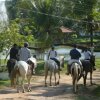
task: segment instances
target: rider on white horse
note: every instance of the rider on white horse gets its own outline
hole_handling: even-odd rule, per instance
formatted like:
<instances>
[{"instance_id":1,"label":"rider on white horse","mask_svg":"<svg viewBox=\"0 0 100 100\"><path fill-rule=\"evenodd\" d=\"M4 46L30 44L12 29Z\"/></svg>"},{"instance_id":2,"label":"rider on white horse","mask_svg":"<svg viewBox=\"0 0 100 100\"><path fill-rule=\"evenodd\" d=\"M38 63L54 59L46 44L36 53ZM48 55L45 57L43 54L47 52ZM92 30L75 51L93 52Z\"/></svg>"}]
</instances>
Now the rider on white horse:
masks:
<instances>
[{"instance_id":1,"label":"rider on white horse","mask_svg":"<svg viewBox=\"0 0 100 100\"><path fill-rule=\"evenodd\" d=\"M57 58L57 53L54 49L54 47L52 47L48 54L48 59L50 59L54 60L57 64L60 71L61 71L60 66L60 62Z\"/></svg>"},{"instance_id":2,"label":"rider on white horse","mask_svg":"<svg viewBox=\"0 0 100 100\"><path fill-rule=\"evenodd\" d=\"M81 53L77 50L77 47L75 43L74 46L72 47L74 47L70 52L71 59L68 61L67 70L67 75L69 75L70 71L70 67L73 62L75 62L79 64L81 67L82 65L82 64L79 58L81 57Z\"/></svg>"}]
</instances>

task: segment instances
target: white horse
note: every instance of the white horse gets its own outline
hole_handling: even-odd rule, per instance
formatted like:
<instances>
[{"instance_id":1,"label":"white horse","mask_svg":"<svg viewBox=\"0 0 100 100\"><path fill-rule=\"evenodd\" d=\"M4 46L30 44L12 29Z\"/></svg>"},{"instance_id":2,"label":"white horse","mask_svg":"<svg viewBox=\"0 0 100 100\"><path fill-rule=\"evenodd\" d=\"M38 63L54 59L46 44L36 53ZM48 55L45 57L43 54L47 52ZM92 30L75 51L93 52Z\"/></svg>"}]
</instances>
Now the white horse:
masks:
<instances>
[{"instance_id":1,"label":"white horse","mask_svg":"<svg viewBox=\"0 0 100 100\"><path fill-rule=\"evenodd\" d=\"M71 74L72 78L73 90L75 94L77 91L77 89L78 85L77 87L78 80L80 76L82 71L81 67L78 63L74 62L73 62L71 66Z\"/></svg>"},{"instance_id":2,"label":"white horse","mask_svg":"<svg viewBox=\"0 0 100 100\"><path fill-rule=\"evenodd\" d=\"M45 73L45 86L47 86L46 80L48 75L48 71L50 71L50 87L52 85L51 83L52 75L53 72L55 79L55 85L58 85L59 84L60 76L60 71L57 64L54 60L48 59L50 60L46 60L45 63L44 67ZM64 67L64 57L60 57L59 62L60 60L60 67ZM58 82L56 82L56 74L57 72L59 77Z\"/></svg>"},{"instance_id":3,"label":"white horse","mask_svg":"<svg viewBox=\"0 0 100 100\"><path fill-rule=\"evenodd\" d=\"M28 83L28 91L31 91L30 85L30 81L32 76L33 69L35 69L37 65L37 62L35 58L29 58L27 62L23 61L18 61L15 65L13 71L12 69L11 78L11 85L15 87L16 85L17 89L17 92L19 92L19 87L20 89L19 84L20 86L19 81L20 77L21 79L21 84L23 91L22 89L23 94L25 92L24 83L25 79L27 79Z\"/></svg>"}]
</instances>

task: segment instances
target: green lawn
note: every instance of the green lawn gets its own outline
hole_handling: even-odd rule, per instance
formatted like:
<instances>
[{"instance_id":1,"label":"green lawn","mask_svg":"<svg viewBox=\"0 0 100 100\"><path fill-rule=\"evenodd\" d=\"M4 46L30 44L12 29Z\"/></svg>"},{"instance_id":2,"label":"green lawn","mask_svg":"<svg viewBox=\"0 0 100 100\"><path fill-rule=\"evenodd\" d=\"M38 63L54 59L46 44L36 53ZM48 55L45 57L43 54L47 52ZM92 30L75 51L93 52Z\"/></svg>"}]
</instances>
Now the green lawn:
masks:
<instances>
[{"instance_id":1,"label":"green lawn","mask_svg":"<svg viewBox=\"0 0 100 100\"><path fill-rule=\"evenodd\" d=\"M96 59L96 63L95 61L96 65L97 66L95 67L100 69L100 59Z\"/></svg>"}]
</instances>

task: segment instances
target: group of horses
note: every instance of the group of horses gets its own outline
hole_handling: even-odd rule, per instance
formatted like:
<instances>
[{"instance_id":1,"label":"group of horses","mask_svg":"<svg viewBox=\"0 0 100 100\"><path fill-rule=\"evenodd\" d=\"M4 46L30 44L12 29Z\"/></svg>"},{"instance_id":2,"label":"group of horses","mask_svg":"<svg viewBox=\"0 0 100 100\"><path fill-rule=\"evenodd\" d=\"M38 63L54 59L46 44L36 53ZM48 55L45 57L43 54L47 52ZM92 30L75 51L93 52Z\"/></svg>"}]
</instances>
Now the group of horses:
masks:
<instances>
[{"instance_id":1,"label":"group of horses","mask_svg":"<svg viewBox=\"0 0 100 100\"><path fill-rule=\"evenodd\" d=\"M17 88L17 92L20 92L20 81L21 83L22 90L23 94L25 92L24 83L25 79L27 79L28 85L28 91L31 91L30 83L33 71L37 66L37 62L36 58L32 58L34 57L30 58L29 58L27 62L23 61L17 61L13 59L8 60L7 65L9 75L11 82L11 86L15 87ZM92 85L92 77L93 67L92 62L88 61L84 61L86 60L82 61L83 68L81 68L79 64L75 62L73 64L72 62L71 69L70 68L71 72L70 73L72 77L73 89L75 93L77 92L78 82L81 77L83 77L84 81L84 85L86 85L86 80L88 72L90 72L90 81ZM46 82L48 74L49 71L50 73L50 87L52 84L52 74L54 74L55 83L55 87L57 85L59 85L60 79L60 71L58 65L54 60L50 59L48 60L46 60L44 66L45 76L44 74L45 78L45 86L47 86L47 82ZM62 57L59 57L60 65L60 67L64 67L64 56L60 56ZM56 74L58 74L58 82L57 79ZM95 56L91 57L91 59L95 58L93 57ZM20 80L21 77L21 82Z\"/></svg>"}]
</instances>

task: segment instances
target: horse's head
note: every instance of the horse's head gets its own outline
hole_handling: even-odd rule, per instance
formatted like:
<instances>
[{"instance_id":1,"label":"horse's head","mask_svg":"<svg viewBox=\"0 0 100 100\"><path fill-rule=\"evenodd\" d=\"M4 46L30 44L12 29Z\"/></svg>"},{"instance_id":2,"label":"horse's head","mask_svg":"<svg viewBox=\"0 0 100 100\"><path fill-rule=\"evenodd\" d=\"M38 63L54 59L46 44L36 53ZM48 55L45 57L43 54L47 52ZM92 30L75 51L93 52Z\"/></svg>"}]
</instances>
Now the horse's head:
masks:
<instances>
[{"instance_id":1,"label":"horse's head","mask_svg":"<svg viewBox=\"0 0 100 100\"><path fill-rule=\"evenodd\" d=\"M60 56L60 66L64 68L64 59L65 57L64 56Z\"/></svg>"},{"instance_id":2,"label":"horse's head","mask_svg":"<svg viewBox=\"0 0 100 100\"><path fill-rule=\"evenodd\" d=\"M35 74L35 68L37 67L37 63L36 58L29 58L27 62L30 66L30 68L32 71L33 74L33 69Z\"/></svg>"},{"instance_id":3,"label":"horse's head","mask_svg":"<svg viewBox=\"0 0 100 100\"><path fill-rule=\"evenodd\" d=\"M33 66L35 69L37 67L37 63L36 58L30 57L32 58L29 58L27 62L28 64Z\"/></svg>"},{"instance_id":4,"label":"horse's head","mask_svg":"<svg viewBox=\"0 0 100 100\"><path fill-rule=\"evenodd\" d=\"M95 66L95 55L91 55L90 59L90 63L94 66Z\"/></svg>"},{"instance_id":5,"label":"horse's head","mask_svg":"<svg viewBox=\"0 0 100 100\"><path fill-rule=\"evenodd\" d=\"M95 55L91 55L90 59L91 61L95 61Z\"/></svg>"}]
</instances>

